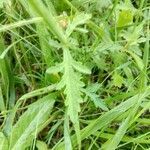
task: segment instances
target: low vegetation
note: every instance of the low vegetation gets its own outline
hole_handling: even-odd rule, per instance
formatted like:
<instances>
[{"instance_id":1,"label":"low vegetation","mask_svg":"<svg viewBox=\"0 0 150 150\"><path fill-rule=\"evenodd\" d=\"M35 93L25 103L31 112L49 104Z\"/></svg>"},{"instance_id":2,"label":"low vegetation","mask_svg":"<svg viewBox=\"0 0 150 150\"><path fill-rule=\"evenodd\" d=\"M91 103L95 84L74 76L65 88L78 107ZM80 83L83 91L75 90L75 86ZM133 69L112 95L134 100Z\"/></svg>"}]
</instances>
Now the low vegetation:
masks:
<instances>
[{"instance_id":1,"label":"low vegetation","mask_svg":"<svg viewBox=\"0 0 150 150\"><path fill-rule=\"evenodd\" d=\"M0 150L46 150L50 149L57 150L134 150L148 150L150 147L150 92L149 78L150 74L149 63L150 59L149 55L150 25L150 2L147 0L64 0L1 0L0 5L0 104Z\"/></svg>"}]
</instances>

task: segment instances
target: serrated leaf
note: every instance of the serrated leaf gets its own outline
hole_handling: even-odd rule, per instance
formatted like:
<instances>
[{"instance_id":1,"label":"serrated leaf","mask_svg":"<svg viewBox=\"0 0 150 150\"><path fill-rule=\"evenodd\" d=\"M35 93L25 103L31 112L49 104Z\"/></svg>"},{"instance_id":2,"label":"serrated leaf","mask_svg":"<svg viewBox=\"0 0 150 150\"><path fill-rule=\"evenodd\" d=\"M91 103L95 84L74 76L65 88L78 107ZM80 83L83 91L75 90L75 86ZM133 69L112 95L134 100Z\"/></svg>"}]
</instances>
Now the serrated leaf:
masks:
<instances>
[{"instance_id":1,"label":"serrated leaf","mask_svg":"<svg viewBox=\"0 0 150 150\"><path fill-rule=\"evenodd\" d=\"M90 97L91 99L94 103L96 107L100 108L105 111L108 111L109 110L106 105L97 95L92 93L92 95Z\"/></svg>"},{"instance_id":2,"label":"serrated leaf","mask_svg":"<svg viewBox=\"0 0 150 150\"><path fill-rule=\"evenodd\" d=\"M89 14L79 13L81 14L77 14L73 19L73 21L69 24L67 29L66 30L66 36L69 37L76 27L79 25L85 24L92 16Z\"/></svg>"},{"instance_id":3,"label":"serrated leaf","mask_svg":"<svg viewBox=\"0 0 150 150\"><path fill-rule=\"evenodd\" d=\"M118 27L122 27L130 24L131 22L132 24L133 19L133 15L131 11L129 10L123 10L119 13L118 22L117 20L117 25Z\"/></svg>"},{"instance_id":4,"label":"serrated leaf","mask_svg":"<svg viewBox=\"0 0 150 150\"><path fill-rule=\"evenodd\" d=\"M63 64L58 64L55 66L53 66L47 69L46 72L46 73L51 74L55 74L62 71L63 69Z\"/></svg>"},{"instance_id":5,"label":"serrated leaf","mask_svg":"<svg viewBox=\"0 0 150 150\"><path fill-rule=\"evenodd\" d=\"M23 150L24 149L31 144L33 139L38 133L38 129L48 118L52 109L53 105L55 101L52 97L52 95L49 95L42 98L36 102L29 106L28 110L20 117L18 121L13 127L11 135L9 139L10 140L10 144L9 149L13 150L17 150L19 149Z\"/></svg>"},{"instance_id":6,"label":"serrated leaf","mask_svg":"<svg viewBox=\"0 0 150 150\"><path fill-rule=\"evenodd\" d=\"M82 88L84 84L81 82L79 77L75 74L74 74L73 70L69 70L70 72L70 76L66 81L66 86L64 92L66 95L65 105L67 106L68 110L68 115L69 115L72 122L75 123L78 121L78 112L80 112L80 103L83 102L81 95L81 88Z\"/></svg>"},{"instance_id":7,"label":"serrated leaf","mask_svg":"<svg viewBox=\"0 0 150 150\"><path fill-rule=\"evenodd\" d=\"M93 92L91 92L87 90L83 90L85 89L81 90L91 99L91 102L92 100L95 106L96 107L100 108L105 111L108 111L108 109L105 103L100 99L98 95Z\"/></svg>"},{"instance_id":8,"label":"serrated leaf","mask_svg":"<svg viewBox=\"0 0 150 150\"><path fill-rule=\"evenodd\" d=\"M137 26L133 29L132 27L128 29L128 30L123 32L122 36L126 39L129 44L130 42L130 45L133 45L131 46L136 45L137 45L139 41L138 42L139 38L142 38L144 33L143 32L144 21L142 22Z\"/></svg>"},{"instance_id":9,"label":"serrated leaf","mask_svg":"<svg viewBox=\"0 0 150 150\"><path fill-rule=\"evenodd\" d=\"M113 78L113 85L117 87L121 88L122 85L124 81L123 77L121 76L116 72L115 72L112 78Z\"/></svg>"},{"instance_id":10,"label":"serrated leaf","mask_svg":"<svg viewBox=\"0 0 150 150\"><path fill-rule=\"evenodd\" d=\"M75 61L73 61L72 65L74 68L75 69L80 72L86 74L91 74L91 71L86 67L82 65L82 64Z\"/></svg>"},{"instance_id":11,"label":"serrated leaf","mask_svg":"<svg viewBox=\"0 0 150 150\"><path fill-rule=\"evenodd\" d=\"M65 49L64 52L64 63L63 61L64 67L64 74L62 78L62 79L58 85L58 87L59 89L65 87L65 88L64 92L66 96L65 105L68 109L68 115L73 123L76 123L78 120L78 113L80 110L80 105L78 105L82 102L81 93L81 89L84 85L80 80L80 76L74 72L72 65L73 60L70 53L68 49Z\"/></svg>"},{"instance_id":12,"label":"serrated leaf","mask_svg":"<svg viewBox=\"0 0 150 150\"><path fill-rule=\"evenodd\" d=\"M73 66L72 67L72 62L74 61L71 55L69 50L66 48L65 47L63 53L64 59L63 58L64 69L64 73L62 77L62 79L58 85L58 87L59 89L64 88L64 94L66 95L65 104L65 105L67 109L67 114L72 122L73 122L76 134L79 147L80 147L81 143L80 134L80 128L79 123L78 112L80 112L80 103L84 102L81 96L81 90L84 85L83 82L80 81L81 78L80 75L75 72Z\"/></svg>"}]
</instances>

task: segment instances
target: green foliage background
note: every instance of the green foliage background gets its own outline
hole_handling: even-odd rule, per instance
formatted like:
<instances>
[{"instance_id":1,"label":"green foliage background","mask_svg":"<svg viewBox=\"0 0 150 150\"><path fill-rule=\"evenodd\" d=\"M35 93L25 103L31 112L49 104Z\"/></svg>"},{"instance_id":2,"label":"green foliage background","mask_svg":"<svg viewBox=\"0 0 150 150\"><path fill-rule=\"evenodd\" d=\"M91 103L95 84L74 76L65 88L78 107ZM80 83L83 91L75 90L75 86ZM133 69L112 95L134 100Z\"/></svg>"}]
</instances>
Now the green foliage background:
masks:
<instances>
[{"instance_id":1,"label":"green foliage background","mask_svg":"<svg viewBox=\"0 0 150 150\"><path fill-rule=\"evenodd\" d=\"M149 67L150 13L150 2L146 0L53 0L1 0L0 5L0 107L0 150L45 150L49 149L64 150L78 149L89 150L94 150L98 149L107 150L143 150L148 150L150 146L150 104L149 97L150 93L149 78L150 71Z\"/></svg>"}]
</instances>

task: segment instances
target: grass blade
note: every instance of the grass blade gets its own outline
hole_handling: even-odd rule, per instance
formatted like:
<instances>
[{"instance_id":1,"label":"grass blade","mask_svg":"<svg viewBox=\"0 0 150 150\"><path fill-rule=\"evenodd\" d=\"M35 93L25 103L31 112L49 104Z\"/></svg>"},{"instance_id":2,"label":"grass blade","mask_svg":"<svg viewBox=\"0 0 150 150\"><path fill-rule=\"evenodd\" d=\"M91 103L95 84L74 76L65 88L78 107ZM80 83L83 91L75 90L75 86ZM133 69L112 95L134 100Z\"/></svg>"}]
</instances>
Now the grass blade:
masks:
<instances>
[{"instance_id":1,"label":"grass blade","mask_svg":"<svg viewBox=\"0 0 150 150\"><path fill-rule=\"evenodd\" d=\"M22 149L32 144L32 140L37 134L38 129L48 118L53 107L53 105L55 101L52 97L53 96L49 95L47 96L46 96L34 103L30 106L29 107L27 111L20 117L18 121L13 127L12 132L10 138L10 144L9 149L13 150Z\"/></svg>"}]
</instances>

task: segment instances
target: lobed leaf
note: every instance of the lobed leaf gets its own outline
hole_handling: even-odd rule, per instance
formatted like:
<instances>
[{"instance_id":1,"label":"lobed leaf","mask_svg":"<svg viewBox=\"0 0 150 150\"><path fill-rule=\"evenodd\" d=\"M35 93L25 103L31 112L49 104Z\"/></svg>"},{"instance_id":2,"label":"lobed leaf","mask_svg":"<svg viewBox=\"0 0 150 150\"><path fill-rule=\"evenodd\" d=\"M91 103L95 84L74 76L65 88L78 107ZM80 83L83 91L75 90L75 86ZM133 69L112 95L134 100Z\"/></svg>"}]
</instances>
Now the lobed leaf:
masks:
<instances>
[{"instance_id":1,"label":"lobed leaf","mask_svg":"<svg viewBox=\"0 0 150 150\"><path fill-rule=\"evenodd\" d=\"M81 64L81 63L74 61L73 61L72 65L74 68L75 69L80 72L86 74L91 74L91 73L90 69L89 69Z\"/></svg>"},{"instance_id":2,"label":"lobed leaf","mask_svg":"<svg viewBox=\"0 0 150 150\"><path fill-rule=\"evenodd\" d=\"M50 74L54 74L62 71L64 68L63 64L62 63L55 66L53 66L47 69L46 72L46 73Z\"/></svg>"},{"instance_id":3,"label":"lobed leaf","mask_svg":"<svg viewBox=\"0 0 150 150\"><path fill-rule=\"evenodd\" d=\"M81 25L86 23L92 16L89 14L79 13L81 14L77 14L73 19L71 23L69 24L67 30L66 28L66 33L65 33L68 38L78 25Z\"/></svg>"}]
</instances>

